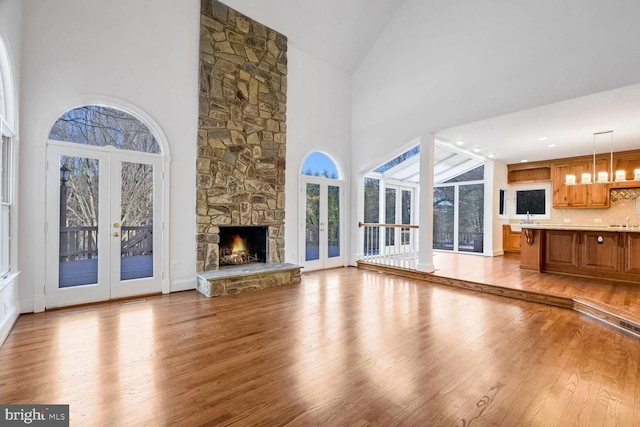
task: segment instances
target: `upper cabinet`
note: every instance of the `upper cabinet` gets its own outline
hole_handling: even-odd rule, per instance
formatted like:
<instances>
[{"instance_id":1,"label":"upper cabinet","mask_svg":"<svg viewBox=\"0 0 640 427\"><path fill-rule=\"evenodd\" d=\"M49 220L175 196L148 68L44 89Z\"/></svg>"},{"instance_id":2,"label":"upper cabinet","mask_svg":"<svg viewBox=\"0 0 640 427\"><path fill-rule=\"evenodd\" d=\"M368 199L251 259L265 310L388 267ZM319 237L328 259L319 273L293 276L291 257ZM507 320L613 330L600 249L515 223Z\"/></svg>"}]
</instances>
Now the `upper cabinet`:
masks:
<instances>
[{"instance_id":1,"label":"upper cabinet","mask_svg":"<svg viewBox=\"0 0 640 427\"><path fill-rule=\"evenodd\" d=\"M566 176L570 174L576 177L577 182L581 182L582 173L590 173L592 181L596 181L598 172L609 172L611 168L611 157L608 153L596 155L595 170L594 169L593 156L587 156L508 165L508 184L543 182L552 182L554 208L608 208L610 204L610 190L617 188L640 188L640 180L635 179L634 171L640 168L640 150L633 150L629 151L613 153L613 175L618 171L624 171L625 179L606 183L597 183L586 185L566 185Z\"/></svg>"},{"instance_id":2,"label":"upper cabinet","mask_svg":"<svg viewBox=\"0 0 640 427\"><path fill-rule=\"evenodd\" d=\"M593 161L581 160L575 160L562 163L557 163L553 165L553 177L552 181L553 193L553 208L605 208L609 207L609 184L573 185L566 186L566 175L571 174L580 179L583 173L589 173L592 177L597 175L597 171L605 170L609 169L605 158L598 158L596 161L596 172L594 175L593 165Z\"/></svg>"},{"instance_id":3,"label":"upper cabinet","mask_svg":"<svg viewBox=\"0 0 640 427\"><path fill-rule=\"evenodd\" d=\"M508 183L511 184L522 183L545 182L551 181L551 166L549 162L533 162L529 163L521 163L508 165Z\"/></svg>"}]
</instances>

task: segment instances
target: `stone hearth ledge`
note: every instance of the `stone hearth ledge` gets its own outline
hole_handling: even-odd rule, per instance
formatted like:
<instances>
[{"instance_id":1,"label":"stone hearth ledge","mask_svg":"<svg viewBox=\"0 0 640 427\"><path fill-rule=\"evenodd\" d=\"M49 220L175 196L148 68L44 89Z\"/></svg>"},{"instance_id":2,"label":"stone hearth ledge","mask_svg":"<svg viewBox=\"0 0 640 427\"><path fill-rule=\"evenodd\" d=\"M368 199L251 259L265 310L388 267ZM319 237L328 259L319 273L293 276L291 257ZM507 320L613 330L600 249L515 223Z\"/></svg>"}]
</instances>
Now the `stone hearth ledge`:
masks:
<instances>
[{"instance_id":1,"label":"stone hearth ledge","mask_svg":"<svg viewBox=\"0 0 640 427\"><path fill-rule=\"evenodd\" d=\"M197 273L197 290L206 297L210 297L235 294L249 290L255 290L291 284L299 284L301 280L300 271L302 267L298 265L290 263L276 263L270 264L258 263L227 267L217 270Z\"/></svg>"}]
</instances>

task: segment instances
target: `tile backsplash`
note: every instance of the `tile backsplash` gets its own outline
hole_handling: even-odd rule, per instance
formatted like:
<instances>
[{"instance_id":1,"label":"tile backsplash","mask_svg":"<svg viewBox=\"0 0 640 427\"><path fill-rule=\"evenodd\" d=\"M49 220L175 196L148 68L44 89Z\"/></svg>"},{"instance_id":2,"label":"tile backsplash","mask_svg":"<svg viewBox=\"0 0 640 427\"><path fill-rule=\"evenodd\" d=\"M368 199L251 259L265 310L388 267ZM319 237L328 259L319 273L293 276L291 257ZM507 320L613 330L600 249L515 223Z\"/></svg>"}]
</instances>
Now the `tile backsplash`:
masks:
<instances>
[{"instance_id":1,"label":"tile backsplash","mask_svg":"<svg viewBox=\"0 0 640 427\"><path fill-rule=\"evenodd\" d=\"M636 189L630 189L612 190L610 196L610 207L601 209L585 208L577 208L551 209L550 220L535 220L536 223L555 224L566 224L565 219L569 219L569 224L574 225L595 225L599 223L603 225L616 224L625 224L628 215L630 224L640 224L640 188ZM512 220L511 223L519 223L520 221Z\"/></svg>"}]
</instances>

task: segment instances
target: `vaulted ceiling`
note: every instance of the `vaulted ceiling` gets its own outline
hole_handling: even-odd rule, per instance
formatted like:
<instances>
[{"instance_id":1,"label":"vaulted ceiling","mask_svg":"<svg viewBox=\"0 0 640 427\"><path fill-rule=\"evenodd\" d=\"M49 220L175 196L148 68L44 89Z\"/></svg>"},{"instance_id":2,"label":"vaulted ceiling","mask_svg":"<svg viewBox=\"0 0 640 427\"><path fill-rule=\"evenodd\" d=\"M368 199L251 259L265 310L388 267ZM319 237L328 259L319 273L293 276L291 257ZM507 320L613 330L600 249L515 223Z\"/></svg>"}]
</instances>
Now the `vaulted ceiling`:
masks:
<instances>
[{"instance_id":1,"label":"vaulted ceiling","mask_svg":"<svg viewBox=\"0 0 640 427\"><path fill-rule=\"evenodd\" d=\"M491 158L510 164L525 160L530 161L585 155L593 152L593 133L613 129L614 151L621 151L640 148L640 85L634 85L489 119L437 131L436 138L445 142L440 158L441 166L450 163L458 164L466 159ZM327 0L320 2L293 0L224 0L224 3L286 35L292 45L351 75L399 9L403 6L404 0ZM596 140L596 152L609 152L610 141ZM461 158L449 158L443 154L461 149ZM407 168L402 174L411 174Z\"/></svg>"},{"instance_id":2,"label":"vaulted ceiling","mask_svg":"<svg viewBox=\"0 0 640 427\"><path fill-rule=\"evenodd\" d=\"M402 4L404 0L328 0L320 1L280 0L224 0L223 3L287 36L290 44L350 74L353 72Z\"/></svg>"}]
</instances>

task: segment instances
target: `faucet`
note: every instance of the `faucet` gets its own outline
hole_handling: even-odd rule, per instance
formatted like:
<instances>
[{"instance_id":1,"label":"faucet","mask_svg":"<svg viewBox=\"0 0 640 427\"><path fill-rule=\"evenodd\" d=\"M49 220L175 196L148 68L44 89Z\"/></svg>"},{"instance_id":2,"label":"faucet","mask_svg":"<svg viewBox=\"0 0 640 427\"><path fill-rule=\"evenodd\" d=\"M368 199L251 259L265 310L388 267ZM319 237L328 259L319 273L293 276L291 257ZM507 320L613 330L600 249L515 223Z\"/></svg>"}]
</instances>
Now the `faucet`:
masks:
<instances>
[{"instance_id":1,"label":"faucet","mask_svg":"<svg viewBox=\"0 0 640 427\"><path fill-rule=\"evenodd\" d=\"M523 220L522 223L525 224L532 224L533 222L530 218L530 213L528 210L526 213L526 220Z\"/></svg>"},{"instance_id":2,"label":"faucet","mask_svg":"<svg viewBox=\"0 0 640 427\"><path fill-rule=\"evenodd\" d=\"M629 224L630 218L629 216L626 216L625 223L625 227L628 228L629 228Z\"/></svg>"}]
</instances>

